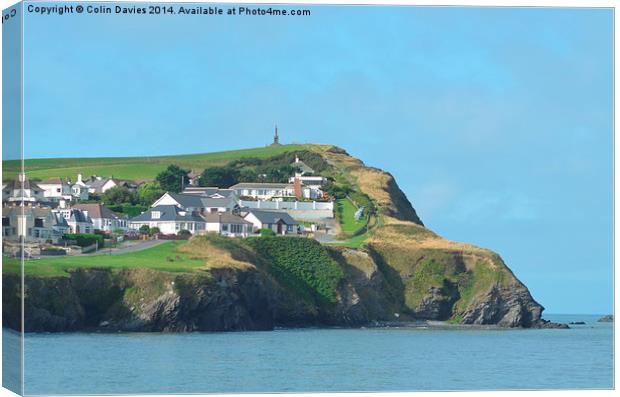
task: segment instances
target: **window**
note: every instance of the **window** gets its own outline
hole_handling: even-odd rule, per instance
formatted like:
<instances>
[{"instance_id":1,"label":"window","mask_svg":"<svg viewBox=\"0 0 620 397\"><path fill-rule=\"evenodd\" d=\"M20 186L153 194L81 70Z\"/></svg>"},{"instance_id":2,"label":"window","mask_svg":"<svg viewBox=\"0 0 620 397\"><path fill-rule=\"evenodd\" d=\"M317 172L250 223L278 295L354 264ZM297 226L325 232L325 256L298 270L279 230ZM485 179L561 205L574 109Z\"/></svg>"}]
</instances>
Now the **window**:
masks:
<instances>
[{"instance_id":1,"label":"window","mask_svg":"<svg viewBox=\"0 0 620 397\"><path fill-rule=\"evenodd\" d=\"M243 233L243 225L237 224L232 224L231 227L231 232L234 233L238 234Z\"/></svg>"},{"instance_id":2,"label":"window","mask_svg":"<svg viewBox=\"0 0 620 397\"><path fill-rule=\"evenodd\" d=\"M222 231L228 231L228 226L227 224L223 224L222 227Z\"/></svg>"},{"instance_id":3,"label":"window","mask_svg":"<svg viewBox=\"0 0 620 397\"><path fill-rule=\"evenodd\" d=\"M61 188L57 188L56 191L58 193L62 192L61 191Z\"/></svg>"},{"instance_id":4,"label":"window","mask_svg":"<svg viewBox=\"0 0 620 397\"><path fill-rule=\"evenodd\" d=\"M160 219L161 215L161 212L159 211L152 211L151 215L152 219Z\"/></svg>"},{"instance_id":5,"label":"window","mask_svg":"<svg viewBox=\"0 0 620 397\"><path fill-rule=\"evenodd\" d=\"M2 225L3 227L8 226L10 226L10 221L8 217L3 217L2 220Z\"/></svg>"},{"instance_id":6,"label":"window","mask_svg":"<svg viewBox=\"0 0 620 397\"><path fill-rule=\"evenodd\" d=\"M43 218L35 218L34 222L34 226L39 228L43 228L44 226L44 222Z\"/></svg>"}]
</instances>

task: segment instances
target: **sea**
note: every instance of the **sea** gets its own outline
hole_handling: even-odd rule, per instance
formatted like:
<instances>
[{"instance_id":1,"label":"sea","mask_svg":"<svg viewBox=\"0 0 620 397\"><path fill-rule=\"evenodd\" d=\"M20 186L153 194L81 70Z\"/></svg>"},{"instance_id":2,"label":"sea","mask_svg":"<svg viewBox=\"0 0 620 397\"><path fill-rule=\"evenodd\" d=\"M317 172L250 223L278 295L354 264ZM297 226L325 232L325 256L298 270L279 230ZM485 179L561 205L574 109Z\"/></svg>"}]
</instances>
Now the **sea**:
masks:
<instances>
[{"instance_id":1,"label":"sea","mask_svg":"<svg viewBox=\"0 0 620 397\"><path fill-rule=\"evenodd\" d=\"M283 329L261 332L193 333L34 333L24 335L24 393L28 395L206 393L396 391L508 390L555 389L613 389L613 323L597 323L598 315L546 315L547 319L565 323L583 321L586 325L571 325L571 329L504 329L413 327L343 329L323 328ZM3 329L4 366L3 371L5 386L19 387L18 368L7 360L19 358L19 333Z\"/></svg>"}]
</instances>

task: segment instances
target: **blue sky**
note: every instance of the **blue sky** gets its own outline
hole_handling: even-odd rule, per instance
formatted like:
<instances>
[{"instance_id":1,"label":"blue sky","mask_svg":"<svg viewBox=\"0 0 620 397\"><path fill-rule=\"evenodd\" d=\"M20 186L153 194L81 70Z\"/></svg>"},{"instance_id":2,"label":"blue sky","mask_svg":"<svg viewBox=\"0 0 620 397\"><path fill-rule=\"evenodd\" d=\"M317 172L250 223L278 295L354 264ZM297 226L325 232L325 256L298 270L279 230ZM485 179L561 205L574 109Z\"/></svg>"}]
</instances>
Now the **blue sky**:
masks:
<instances>
[{"instance_id":1,"label":"blue sky","mask_svg":"<svg viewBox=\"0 0 620 397\"><path fill-rule=\"evenodd\" d=\"M612 13L611 9L354 7L312 7L311 17L250 17L85 15L43 16L25 14L25 115L26 157L151 155L216 151L265 145L270 141L274 122L279 124L282 142L334 143L370 164L392 172L427 226L445 237L495 249L549 313L606 313L612 310L613 285L612 272Z\"/></svg>"}]
</instances>

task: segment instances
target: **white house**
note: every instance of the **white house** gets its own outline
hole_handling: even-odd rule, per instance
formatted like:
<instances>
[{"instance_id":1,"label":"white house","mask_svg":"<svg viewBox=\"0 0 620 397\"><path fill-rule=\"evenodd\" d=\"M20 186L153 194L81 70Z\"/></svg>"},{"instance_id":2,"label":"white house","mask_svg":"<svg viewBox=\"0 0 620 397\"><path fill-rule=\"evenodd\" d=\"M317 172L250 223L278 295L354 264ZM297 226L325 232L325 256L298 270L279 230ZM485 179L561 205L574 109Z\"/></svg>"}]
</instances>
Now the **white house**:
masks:
<instances>
[{"instance_id":1,"label":"white house","mask_svg":"<svg viewBox=\"0 0 620 397\"><path fill-rule=\"evenodd\" d=\"M158 205L149 209L140 215L129 220L129 228L137 230L145 225L151 228L157 227L164 234L176 234L182 230L187 230L194 234L204 231L206 226L206 222L203 218L199 216L193 211L189 211L174 205Z\"/></svg>"},{"instance_id":2,"label":"white house","mask_svg":"<svg viewBox=\"0 0 620 397\"><path fill-rule=\"evenodd\" d=\"M44 191L44 196L46 200L51 201L70 200L73 198L71 186L70 182L63 178L50 178L50 179L37 183Z\"/></svg>"},{"instance_id":3,"label":"white house","mask_svg":"<svg viewBox=\"0 0 620 397\"><path fill-rule=\"evenodd\" d=\"M3 185L2 190L3 198L3 202L15 203L16 204L32 205L38 202L41 202L45 200L44 191L38 184L30 181L25 174L19 174L18 179L9 182Z\"/></svg>"},{"instance_id":4,"label":"white house","mask_svg":"<svg viewBox=\"0 0 620 397\"><path fill-rule=\"evenodd\" d=\"M187 175L188 177L188 182L190 186L198 186L201 175L201 173L193 170Z\"/></svg>"},{"instance_id":5,"label":"white house","mask_svg":"<svg viewBox=\"0 0 620 397\"><path fill-rule=\"evenodd\" d=\"M128 218L124 215L119 215L103 205L96 203L90 204L82 204L74 205L73 208L80 210L92 221L94 229L108 232L112 232L116 230L127 230L128 226Z\"/></svg>"},{"instance_id":6,"label":"white house","mask_svg":"<svg viewBox=\"0 0 620 397\"><path fill-rule=\"evenodd\" d=\"M69 226L72 233L82 233L87 234L94 233L95 228L91 219L82 210L74 208L58 208L53 210L53 212L60 214L66 221Z\"/></svg>"},{"instance_id":7,"label":"white house","mask_svg":"<svg viewBox=\"0 0 620 397\"><path fill-rule=\"evenodd\" d=\"M297 232L298 224L289 214L283 211L268 211L251 209L244 214L243 218L253 224L253 231L257 231L260 229L271 229L277 234L283 235Z\"/></svg>"},{"instance_id":8,"label":"white house","mask_svg":"<svg viewBox=\"0 0 620 397\"><path fill-rule=\"evenodd\" d=\"M302 161L300 160L298 156L296 156L294 162L290 165L298 169L302 175L307 174L313 173L316 171L310 167Z\"/></svg>"},{"instance_id":9,"label":"white house","mask_svg":"<svg viewBox=\"0 0 620 397\"><path fill-rule=\"evenodd\" d=\"M231 192L225 195L217 192L210 196L206 196L198 194L180 194L167 192L151 205L154 207L164 205L173 205L190 212L195 212L200 214L216 212L227 212L238 208L236 196Z\"/></svg>"},{"instance_id":10,"label":"white house","mask_svg":"<svg viewBox=\"0 0 620 397\"><path fill-rule=\"evenodd\" d=\"M208 213L202 216L206 222L206 232L214 232L225 236L234 237L246 237L253 232L253 226L251 222L245 220L241 217L230 212L225 212L223 213Z\"/></svg>"},{"instance_id":11,"label":"white house","mask_svg":"<svg viewBox=\"0 0 620 397\"><path fill-rule=\"evenodd\" d=\"M277 198L295 197L295 190L293 184L273 183L238 183L238 184L231 186L230 189L234 190L239 197L250 197L263 200L267 200Z\"/></svg>"},{"instance_id":12,"label":"white house","mask_svg":"<svg viewBox=\"0 0 620 397\"><path fill-rule=\"evenodd\" d=\"M131 189L135 189L139 186L135 182L131 181L98 176L91 176L84 180L82 174L78 174L76 183L73 185L74 193L85 189L88 193L101 195L113 187L126 187Z\"/></svg>"},{"instance_id":13,"label":"white house","mask_svg":"<svg viewBox=\"0 0 620 397\"><path fill-rule=\"evenodd\" d=\"M15 206L13 207L3 207L2 212L2 237L7 241L44 242L50 241L56 243L63 235L69 231L69 226L63 217L57 215L50 208L28 207Z\"/></svg>"}]
</instances>

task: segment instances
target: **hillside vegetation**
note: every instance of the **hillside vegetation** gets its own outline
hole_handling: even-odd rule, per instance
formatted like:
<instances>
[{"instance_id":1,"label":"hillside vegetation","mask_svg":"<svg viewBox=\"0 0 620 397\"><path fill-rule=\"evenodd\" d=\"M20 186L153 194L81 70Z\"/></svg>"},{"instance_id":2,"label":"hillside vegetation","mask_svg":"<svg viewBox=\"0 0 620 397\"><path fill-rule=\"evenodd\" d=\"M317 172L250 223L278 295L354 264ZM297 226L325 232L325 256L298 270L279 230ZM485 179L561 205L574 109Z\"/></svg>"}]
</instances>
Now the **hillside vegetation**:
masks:
<instances>
[{"instance_id":1,"label":"hillside vegetation","mask_svg":"<svg viewBox=\"0 0 620 397\"><path fill-rule=\"evenodd\" d=\"M215 236L196 236L186 243L170 243L132 255L142 257L137 261L131 256L49 259L27 263L26 274L73 277L75 272L88 267L103 268L123 273L136 267L205 276L208 280L226 275L234 278L236 288L247 279L254 299L264 299L268 313L253 313L257 308L246 301L235 288L236 319L261 317L260 324L285 325L333 324L340 325L362 324L372 321L390 321L414 319L446 320L466 324L496 324L509 327L546 326L541 317L543 307L534 300L527 289L515 276L496 253L473 245L446 240L425 227L409 200L389 173L365 166L363 162L350 156L342 149L329 145L287 145L237 152L159 158L162 167L170 162L193 161L202 167L216 163L227 164L239 158L277 158L287 152L310 151L321 156L315 159L322 168L321 174L329 177L329 193L339 200L351 200L370 209L368 227L341 243L322 245L315 241L302 238L267 237L244 239L228 239ZM178 299L189 299L202 290L194 277L179 294ZM41 160L32 162L30 167L39 167L37 172L57 175L52 162ZM256 320L228 325L223 318L216 323L227 329L238 329ZM223 296L230 292L231 285L227 282L216 287ZM63 170L78 165L64 159L58 166ZM98 167L118 166L118 161L106 159ZM342 219L345 231L351 232L357 225ZM139 159L127 159L127 167L138 168ZM191 329L213 329L208 324L193 324ZM345 206L342 213L350 215L353 208ZM10 270L17 265L9 261L4 270ZM243 168L251 165L253 161L240 161ZM101 167L92 173L106 174ZM252 309L240 309L245 304Z\"/></svg>"}]
</instances>

